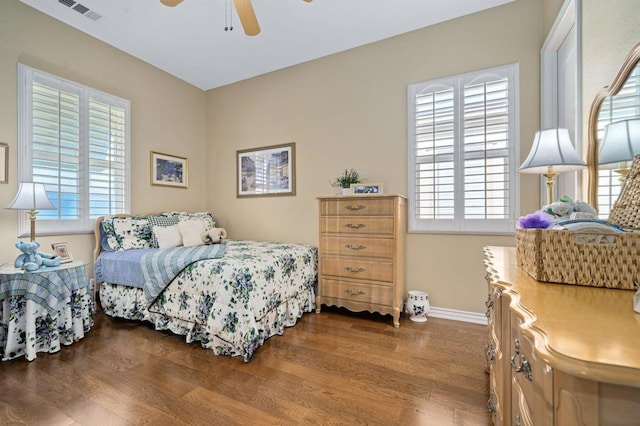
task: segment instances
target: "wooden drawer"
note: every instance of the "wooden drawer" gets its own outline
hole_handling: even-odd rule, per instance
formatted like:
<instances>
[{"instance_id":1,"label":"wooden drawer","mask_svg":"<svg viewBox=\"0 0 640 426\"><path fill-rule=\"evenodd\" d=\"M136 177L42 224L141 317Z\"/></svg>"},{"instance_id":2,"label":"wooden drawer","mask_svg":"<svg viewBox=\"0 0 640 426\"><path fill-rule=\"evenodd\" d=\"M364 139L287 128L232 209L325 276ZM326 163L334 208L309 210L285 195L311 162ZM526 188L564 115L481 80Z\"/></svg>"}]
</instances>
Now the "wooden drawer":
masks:
<instances>
[{"instance_id":1,"label":"wooden drawer","mask_svg":"<svg viewBox=\"0 0 640 426\"><path fill-rule=\"evenodd\" d=\"M508 424L524 426L536 426L533 420L531 402L531 396L527 397L528 392L521 387L522 382L514 379L512 385L512 393L511 397L512 405L512 416L511 422L507 423Z\"/></svg>"},{"instance_id":2,"label":"wooden drawer","mask_svg":"<svg viewBox=\"0 0 640 426\"><path fill-rule=\"evenodd\" d=\"M320 206L320 215L323 216L346 216L361 215L359 216L393 215L394 209L394 201L392 198L380 199L362 197L358 199L350 198L351 199L339 200L341 199L327 200L323 200Z\"/></svg>"},{"instance_id":3,"label":"wooden drawer","mask_svg":"<svg viewBox=\"0 0 640 426\"><path fill-rule=\"evenodd\" d=\"M326 216L320 218L320 232L324 234L355 234L370 235L393 236L394 232L394 223L393 218L389 217L338 217Z\"/></svg>"},{"instance_id":4,"label":"wooden drawer","mask_svg":"<svg viewBox=\"0 0 640 426\"><path fill-rule=\"evenodd\" d=\"M388 286L376 285L328 279L321 279L320 288L321 297L342 299L362 303L369 304L384 305L389 307L393 306L393 287Z\"/></svg>"},{"instance_id":5,"label":"wooden drawer","mask_svg":"<svg viewBox=\"0 0 640 426\"><path fill-rule=\"evenodd\" d=\"M378 238L356 237L322 236L320 239L320 252L324 254L335 255L363 257L393 258L394 254L394 240L389 238Z\"/></svg>"},{"instance_id":6,"label":"wooden drawer","mask_svg":"<svg viewBox=\"0 0 640 426\"><path fill-rule=\"evenodd\" d=\"M511 417L513 424L530 425L553 424L552 401L545 399L553 394L552 370L545 363L537 358L534 352L532 341L521 332L522 319L511 312L511 341L509 353L510 358L512 395Z\"/></svg>"},{"instance_id":7,"label":"wooden drawer","mask_svg":"<svg viewBox=\"0 0 640 426\"><path fill-rule=\"evenodd\" d=\"M320 274L323 276L332 276L349 278L354 279L373 280L381 282L386 282L387 285L392 286L393 276L393 263L389 261L378 261L355 258L345 258L339 257L327 256L322 258Z\"/></svg>"}]
</instances>

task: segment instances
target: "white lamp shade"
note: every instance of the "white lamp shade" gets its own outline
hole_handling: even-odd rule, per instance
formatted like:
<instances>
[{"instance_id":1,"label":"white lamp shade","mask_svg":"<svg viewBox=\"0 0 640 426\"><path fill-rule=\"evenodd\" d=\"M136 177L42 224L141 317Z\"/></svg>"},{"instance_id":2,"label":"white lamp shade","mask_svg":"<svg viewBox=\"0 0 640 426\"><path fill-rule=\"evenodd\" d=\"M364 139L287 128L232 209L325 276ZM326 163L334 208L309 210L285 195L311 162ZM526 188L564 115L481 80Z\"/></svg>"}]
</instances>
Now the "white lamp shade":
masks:
<instances>
[{"instance_id":1,"label":"white lamp shade","mask_svg":"<svg viewBox=\"0 0 640 426\"><path fill-rule=\"evenodd\" d=\"M631 161L636 155L640 154L640 119L631 119L612 123L606 126L603 138L600 147L598 157L598 164L603 165Z\"/></svg>"},{"instance_id":2,"label":"white lamp shade","mask_svg":"<svg viewBox=\"0 0 640 426\"><path fill-rule=\"evenodd\" d=\"M13 200L6 209L25 210L41 210L54 209L56 208L51 202L46 193L44 184L29 182L21 182L19 186L18 192Z\"/></svg>"},{"instance_id":3,"label":"white lamp shade","mask_svg":"<svg viewBox=\"0 0 640 426\"><path fill-rule=\"evenodd\" d=\"M533 173L542 174L547 172L549 166L553 166L553 172L563 172L575 170L586 167L586 163L579 157L571 142L568 130L559 128L557 129L547 129L536 132L531 150L528 156L518 170L522 173Z\"/></svg>"}]
</instances>

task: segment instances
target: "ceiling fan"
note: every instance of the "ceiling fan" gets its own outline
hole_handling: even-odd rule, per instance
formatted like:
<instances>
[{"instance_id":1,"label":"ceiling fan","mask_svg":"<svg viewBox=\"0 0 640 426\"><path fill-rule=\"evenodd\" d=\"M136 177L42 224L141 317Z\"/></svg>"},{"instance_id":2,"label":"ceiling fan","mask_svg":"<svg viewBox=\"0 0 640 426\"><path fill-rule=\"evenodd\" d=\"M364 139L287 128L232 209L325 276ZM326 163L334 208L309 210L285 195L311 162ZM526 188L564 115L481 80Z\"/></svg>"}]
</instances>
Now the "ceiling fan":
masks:
<instances>
[{"instance_id":1,"label":"ceiling fan","mask_svg":"<svg viewBox=\"0 0 640 426\"><path fill-rule=\"evenodd\" d=\"M260 27L250 0L233 0L236 9L243 28L246 35L250 36L254 36L260 33ZM184 0L160 0L161 3L170 7L174 7L181 3ZM313 0L303 0L310 3Z\"/></svg>"}]
</instances>

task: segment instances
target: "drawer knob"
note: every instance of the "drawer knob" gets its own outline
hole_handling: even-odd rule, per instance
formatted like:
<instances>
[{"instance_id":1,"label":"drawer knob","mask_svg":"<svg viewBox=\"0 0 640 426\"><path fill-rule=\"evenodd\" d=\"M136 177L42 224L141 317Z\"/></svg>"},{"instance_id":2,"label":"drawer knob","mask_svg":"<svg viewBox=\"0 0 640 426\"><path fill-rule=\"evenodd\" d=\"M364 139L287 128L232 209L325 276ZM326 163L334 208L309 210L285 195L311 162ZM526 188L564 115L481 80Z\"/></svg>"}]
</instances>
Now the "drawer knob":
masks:
<instances>
[{"instance_id":1,"label":"drawer knob","mask_svg":"<svg viewBox=\"0 0 640 426\"><path fill-rule=\"evenodd\" d=\"M348 223L344 225L346 226L345 227L352 229L360 229L366 227L366 225L361 223L357 224Z\"/></svg>"},{"instance_id":2,"label":"drawer knob","mask_svg":"<svg viewBox=\"0 0 640 426\"><path fill-rule=\"evenodd\" d=\"M516 337L514 352L510 359L510 363L513 370L517 373L522 372L527 380L532 381L532 372L531 367L524 354L520 354L520 342ZM520 356L520 364L517 366L516 361L519 354Z\"/></svg>"},{"instance_id":3,"label":"drawer knob","mask_svg":"<svg viewBox=\"0 0 640 426\"><path fill-rule=\"evenodd\" d=\"M356 211L361 210L366 208L367 207L363 205L351 206L353 205L348 205L344 207L346 208L345 209L352 211Z\"/></svg>"},{"instance_id":4,"label":"drawer knob","mask_svg":"<svg viewBox=\"0 0 640 426\"><path fill-rule=\"evenodd\" d=\"M360 296L365 294L365 292L361 290L355 291L354 291L350 289L346 289L345 292L347 294L353 296Z\"/></svg>"},{"instance_id":5,"label":"drawer knob","mask_svg":"<svg viewBox=\"0 0 640 426\"><path fill-rule=\"evenodd\" d=\"M367 269L359 267L357 268L356 268L349 266L345 267L345 271L346 270L353 273L358 273L363 272Z\"/></svg>"},{"instance_id":6,"label":"drawer knob","mask_svg":"<svg viewBox=\"0 0 640 426\"><path fill-rule=\"evenodd\" d=\"M361 250L366 248L367 247L362 245L354 246L350 244L346 244L345 247L346 248L353 250Z\"/></svg>"}]
</instances>

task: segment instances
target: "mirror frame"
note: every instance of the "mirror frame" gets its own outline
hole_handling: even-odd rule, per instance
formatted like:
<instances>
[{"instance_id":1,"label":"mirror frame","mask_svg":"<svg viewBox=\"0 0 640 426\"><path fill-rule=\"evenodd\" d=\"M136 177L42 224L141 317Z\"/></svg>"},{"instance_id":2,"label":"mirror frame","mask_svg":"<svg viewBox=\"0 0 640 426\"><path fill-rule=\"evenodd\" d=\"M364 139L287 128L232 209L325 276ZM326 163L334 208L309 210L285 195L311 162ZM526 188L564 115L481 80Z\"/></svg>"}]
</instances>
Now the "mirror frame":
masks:
<instances>
[{"instance_id":1,"label":"mirror frame","mask_svg":"<svg viewBox=\"0 0 640 426\"><path fill-rule=\"evenodd\" d=\"M611 84L603 88L596 96L590 108L588 124L588 151L587 156L588 172L588 202L597 209L598 205L597 201L598 197L598 160L599 142L597 136L597 123L602 104L605 98L618 94L631 72L640 60L640 43L637 43L627 56L617 74Z\"/></svg>"}]
</instances>

